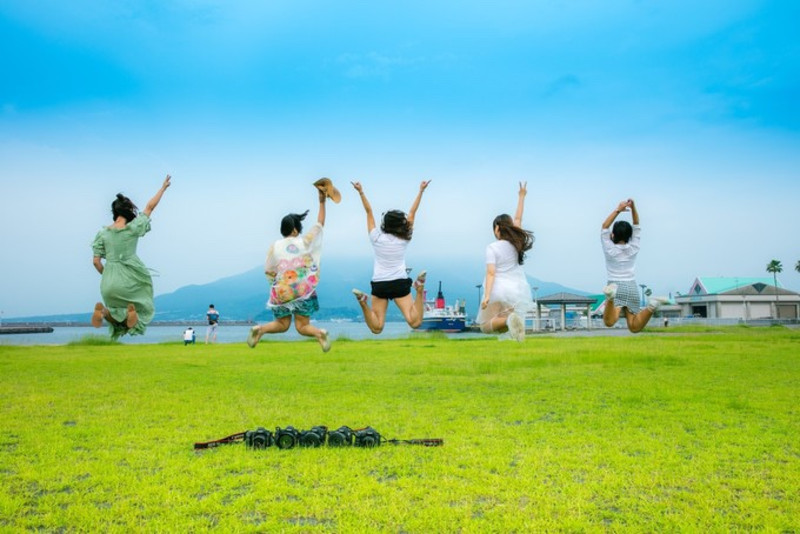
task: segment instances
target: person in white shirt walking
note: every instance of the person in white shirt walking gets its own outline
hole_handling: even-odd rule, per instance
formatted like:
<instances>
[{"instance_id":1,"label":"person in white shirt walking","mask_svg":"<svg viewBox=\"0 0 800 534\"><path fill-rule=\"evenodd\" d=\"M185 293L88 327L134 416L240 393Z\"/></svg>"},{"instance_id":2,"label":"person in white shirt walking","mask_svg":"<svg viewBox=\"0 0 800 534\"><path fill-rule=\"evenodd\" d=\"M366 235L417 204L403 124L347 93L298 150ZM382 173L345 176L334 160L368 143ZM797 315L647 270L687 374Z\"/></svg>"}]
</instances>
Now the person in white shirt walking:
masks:
<instances>
[{"instance_id":1,"label":"person in white shirt walking","mask_svg":"<svg viewBox=\"0 0 800 534\"><path fill-rule=\"evenodd\" d=\"M217 339L217 333L219 322L220 315L218 310L216 310L214 304L210 304L207 313L207 317L208 325L206 334L205 343L208 344L210 339L213 344Z\"/></svg>"}]
</instances>

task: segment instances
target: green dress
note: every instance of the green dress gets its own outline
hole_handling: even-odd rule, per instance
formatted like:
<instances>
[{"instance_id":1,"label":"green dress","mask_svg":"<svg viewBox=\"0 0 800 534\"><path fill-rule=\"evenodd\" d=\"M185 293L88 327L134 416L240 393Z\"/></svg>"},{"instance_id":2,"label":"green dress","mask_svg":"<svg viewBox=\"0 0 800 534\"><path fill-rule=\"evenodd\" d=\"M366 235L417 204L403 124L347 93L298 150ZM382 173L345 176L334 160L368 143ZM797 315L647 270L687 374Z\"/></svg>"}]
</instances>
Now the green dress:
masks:
<instances>
[{"instance_id":1,"label":"green dress","mask_svg":"<svg viewBox=\"0 0 800 534\"><path fill-rule=\"evenodd\" d=\"M110 335L115 339L125 334L136 335L143 335L154 315L153 286L150 271L136 254L138 240L150 230L150 218L145 214L141 213L123 228L104 227L97 234L92 245L94 255L106 259L101 279L101 294L104 302L114 320L122 323L122 325L110 324ZM129 302L135 305L139 321L133 328L129 329L124 326Z\"/></svg>"}]
</instances>

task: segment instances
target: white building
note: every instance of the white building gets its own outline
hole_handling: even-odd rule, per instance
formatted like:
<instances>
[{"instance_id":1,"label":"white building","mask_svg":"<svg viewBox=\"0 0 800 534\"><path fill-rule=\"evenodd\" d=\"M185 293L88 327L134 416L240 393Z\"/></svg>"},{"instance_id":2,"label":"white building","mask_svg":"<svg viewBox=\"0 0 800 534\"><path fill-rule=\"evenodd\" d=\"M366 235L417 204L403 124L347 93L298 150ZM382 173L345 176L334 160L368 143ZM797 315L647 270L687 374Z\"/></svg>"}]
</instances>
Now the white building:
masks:
<instances>
[{"instance_id":1,"label":"white building","mask_svg":"<svg viewBox=\"0 0 800 534\"><path fill-rule=\"evenodd\" d=\"M681 308L681 316L745 320L770 318L797 319L800 315L800 294L774 285L772 277L749 278L745 277L700 277L695 280L687 294L674 297L676 302Z\"/></svg>"}]
</instances>

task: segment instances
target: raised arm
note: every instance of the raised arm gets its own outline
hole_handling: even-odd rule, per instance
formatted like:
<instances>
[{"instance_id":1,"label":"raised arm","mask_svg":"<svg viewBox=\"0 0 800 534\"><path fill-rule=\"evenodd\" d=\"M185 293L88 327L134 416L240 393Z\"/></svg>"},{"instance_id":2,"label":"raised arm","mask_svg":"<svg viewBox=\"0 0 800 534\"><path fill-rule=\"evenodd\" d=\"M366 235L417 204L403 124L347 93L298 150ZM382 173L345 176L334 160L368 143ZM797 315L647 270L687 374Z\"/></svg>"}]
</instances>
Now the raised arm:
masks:
<instances>
[{"instance_id":1,"label":"raised arm","mask_svg":"<svg viewBox=\"0 0 800 534\"><path fill-rule=\"evenodd\" d=\"M639 215L637 210L633 199L628 199L628 204L630 208L632 216L632 221L633 225L639 225Z\"/></svg>"},{"instance_id":2,"label":"raised arm","mask_svg":"<svg viewBox=\"0 0 800 534\"><path fill-rule=\"evenodd\" d=\"M410 225L413 225L416 213L419 207L423 193L431 181L432 180L422 181L420 185L418 194L415 199L411 207L407 216L407 219Z\"/></svg>"},{"instance_id":3,"label":"raised arm","mask_svg":"<svg viewBox=\"0 0 800 534\"><path fill-rule=\"evenodd\" d=\"M146 206L142 212L149 217L154 209L156 208L160 201L163 195L166 190L170 185L171 176L167 175L161 187L155 195L148 202Z\"/></svg>"},{"instance_id":4,"label":"raised arm","mask_svg":"<svg viewBox=\"0 0 800 534\"><path fill-rule=\"evenodd\" d=\"M602 225L603 230L610 228L613 223L618 215L623 212L627 211L628 207L631 205L632 201L630 200L621 201L615 210L611 212L608 216L604 221ZM638 224L638 215L636 215L634 224Z\"/></svg>"},{"instance_id":5,"label":"raised arm","mask_svg":"<svg viewBox=\"0 0 800 534\"><path fill-rule=\"evenodd\" d=\"M317 223L324 227L326 216L326 194L322 191L318 190L319 198L319 207Z\"/></svg>"},{"instance_id":6,"label":"raised arm","mask_svg":"<svg viewBox=\"0 0 800 534\"><path fill-rule=\"evenodd\" d=\"M374 217L371 206L363 191L363 188L360 182L351 182L356 191L358 192L367 216L367 229L370 233L376 226Z\"/></svg>"},{"instance_id":7,"label":"raised arm","mask_svg":"<svg viewBox=\"0 0 800 534\"><path fill-rule=\"evenodd\" d=\"M525 199L527 192L527 182L519 182L519 186L518 201L517 207L514 219L514 225L520 228L522 227L522 220L524 209L524 205Z\"/></svg>"}]
</instances>

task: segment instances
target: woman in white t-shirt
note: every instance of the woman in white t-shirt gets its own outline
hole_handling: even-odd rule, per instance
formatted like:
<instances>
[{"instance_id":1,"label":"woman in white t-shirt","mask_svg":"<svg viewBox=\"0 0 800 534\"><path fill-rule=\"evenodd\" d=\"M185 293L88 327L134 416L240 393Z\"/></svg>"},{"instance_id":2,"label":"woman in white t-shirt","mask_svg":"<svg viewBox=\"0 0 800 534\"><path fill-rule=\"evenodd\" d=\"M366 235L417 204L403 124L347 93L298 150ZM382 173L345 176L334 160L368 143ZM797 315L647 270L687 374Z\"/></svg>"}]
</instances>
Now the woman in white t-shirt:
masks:
<instances>
[{"instance_id":1,"label":"woman in white t-shirt","mask_svg":"<svg viewBox=\"0 0 800 534\"><path fill-rule=\"evenodd\" d=\"M389 301L394 300L410 327L415 328L421 324L423 318L425 271L420 272L412 286L416 291L416 299L411 296L412 281L408 276L405 261L405 253L412 236L414 220L423 194L431 180L421 182L418 194L407 215L399 210L392 210L383 215L380 228L377 228L371 206L364 193L360 182L352 182L353 186L359 194L367 216L367 228L374 252L374 262L371 286L372 306L367 303L367 294L357 289L353 291L364 313L365 321L372 333L379 334L383 331Z\"/></svg>"},{"instance_id":2,"label":"woman in white t-shirt","mask_svg":"<svg viewBox=\"0 0 800 534\"><path fill-rule=\"evenodd\" d=\"M607 285L603 291L606 298L603 316L604 324L608 327L613 327L617 322L621 314L625 316L628 328L633 333L640 332L646 325L658 307L668 300L662 297L650 297L647 307L641 311L638 288L635 278L635 263L640 247L640 236L639 215L633 200L627 199L619 203L617 207L604 221L601 228L601 244L604 252L607 274ZM622 213L629 210L631 214L633 225L625 221L613 221Z\"/></svg>"},{"instance_id":3,"label":"woman in white t-shirt","mask_svg":"<svg viewBox=\"0 0 800 534\"><path fill-rule=\"evenodd\" d=\"M512 337L518 341L524 341L525 335L524 317L527 312L533 309L530 286L522 267L526 251L531 250L534 240L533 233L522 228L522 219L526 192L526 182L520 182L517 210L513 219L507 214L498 215L493 221L493 231L497 240L486 247L486 274L484 282L485 293L478 316L478 322L483 333L503 333L508 331Z\"/></svg>"}]
</instances>

